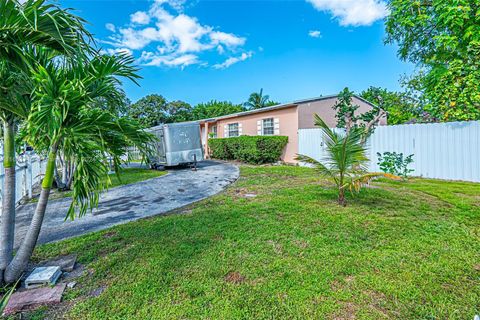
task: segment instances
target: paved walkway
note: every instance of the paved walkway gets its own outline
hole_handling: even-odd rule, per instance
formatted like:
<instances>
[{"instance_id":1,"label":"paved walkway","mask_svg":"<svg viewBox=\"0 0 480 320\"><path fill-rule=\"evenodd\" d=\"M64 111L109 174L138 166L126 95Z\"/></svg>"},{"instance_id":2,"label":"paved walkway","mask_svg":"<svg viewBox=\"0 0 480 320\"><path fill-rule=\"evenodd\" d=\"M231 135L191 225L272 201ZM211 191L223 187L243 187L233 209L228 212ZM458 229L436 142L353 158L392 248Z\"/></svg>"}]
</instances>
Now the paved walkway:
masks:
<instances>
[{"instance_id":1,"label":"paved walkway","mask_svg":"<svg viewBox=\"0 0 480 320\"><path fill-rule=\"evenodd\" d=\"M239 177L239 169L231 164L209 161L205 161L199 164L198 171L194 172L189 169L178 169L169 171L167 175L137 183L113 188L104 193L100 197L99 207L92 213L88 213L85 217L64 221L71 199L67 198L49 202L39 239L39 243L51 242L108 228L112 226L147 217L162 214L211 196L218 193ZM26 231L36 204L28 204L17 208L16 233L15 245L18 246Z\"/></svg>"}]
</instances>

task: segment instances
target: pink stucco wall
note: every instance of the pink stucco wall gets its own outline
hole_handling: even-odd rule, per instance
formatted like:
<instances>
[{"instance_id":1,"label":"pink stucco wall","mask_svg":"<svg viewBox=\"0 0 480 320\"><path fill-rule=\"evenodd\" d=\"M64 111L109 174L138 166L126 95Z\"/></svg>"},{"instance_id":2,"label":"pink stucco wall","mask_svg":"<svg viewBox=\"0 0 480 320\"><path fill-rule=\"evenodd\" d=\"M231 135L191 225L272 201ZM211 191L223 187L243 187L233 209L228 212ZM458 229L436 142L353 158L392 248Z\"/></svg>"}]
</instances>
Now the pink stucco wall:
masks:
<instances>
[{"instance_id":1,"label":"pink stucco wall","mask_svg":"<svg viewBox=\"0 0 480 320\"><path fill-rule=\"evenodd\" d=\"M233 123L242 123L242 135L248 135L252 136L257 135L257 121L268 118L279 118L279 135L284 136L288 136L289 141L282 156L282 161L291 163L295 162L294 158L298 150L298 123L297 106L292 106L287 108L269 111L225 119L218 120L215 124L211 123L209 125L209 132L211 132L211 125L217 125L217 137L221 138L225 137L224 126Z\"/></svg>"}]
</instances>

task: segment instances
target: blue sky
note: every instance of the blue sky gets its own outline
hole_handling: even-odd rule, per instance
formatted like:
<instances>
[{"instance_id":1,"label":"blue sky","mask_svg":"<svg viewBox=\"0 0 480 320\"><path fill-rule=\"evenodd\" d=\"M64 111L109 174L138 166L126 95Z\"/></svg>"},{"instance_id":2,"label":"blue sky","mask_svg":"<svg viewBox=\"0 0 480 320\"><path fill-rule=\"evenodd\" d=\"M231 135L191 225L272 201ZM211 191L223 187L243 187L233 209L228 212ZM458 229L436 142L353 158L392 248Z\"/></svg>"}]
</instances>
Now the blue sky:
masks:
<instances>
[{"instance_id":1,"label":"blue sky","mask_svg":"<svg viewBox=\"0 0 480 320\"><path fill-rule=\"evenodd\" d=\"M150 93L162 94L169 100L181 100L194 104L214 99L231 101L238 103L245 101L250 93L261 88L275 101L283 102L336 93L346 86L356 91L360 91L372 85L385 87L394 90L400 89L398 81L401 75L412 71L412 66L400 61L396 56L396 47L383 45L384 33L383 17L388 13L383 0L315 0L272 1L154 0L150 1L116 0L66 0L60 5L77 9L77 13L90 23L89 28L106 52L125 51L133 54L141 68L141 87L125 82L125 90L132 102Z\"/></svg>"}]
</instances>

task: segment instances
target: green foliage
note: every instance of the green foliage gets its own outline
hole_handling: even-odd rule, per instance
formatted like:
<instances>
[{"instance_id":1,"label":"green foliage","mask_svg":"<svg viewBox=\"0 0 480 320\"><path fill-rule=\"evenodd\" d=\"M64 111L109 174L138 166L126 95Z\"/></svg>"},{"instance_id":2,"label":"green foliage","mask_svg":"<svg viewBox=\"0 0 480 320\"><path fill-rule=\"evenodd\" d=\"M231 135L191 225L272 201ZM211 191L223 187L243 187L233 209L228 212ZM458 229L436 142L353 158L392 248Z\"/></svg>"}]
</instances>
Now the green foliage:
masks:
<instances>
[{"instance_id":1,"label":"green foliage","mask_svg":"<svg viewBox=\"0 0 480 320\"><path fill-rule=\"evenodd\" d=\"M244 107L248 109L249 110L258 109L270 106L277 105L278 103L273 101L269 99L269 95L264 95L263 93L263 89L260 89L259 93L255 92L250 94L248 101L244 103Z\"/></svg>"},{"instance_id":2,"label":"green foliage","mask_svg":"<svg viewBox=\"0 0 480 320\"><path fill-rule=\"evenodd\" d=\"M183 122L193 120L192 117L192 109L191 105L185 102L178 100L174 101L172 101L167 104L166 113L167 119L165 123Z\"/></svg>"},{"instance_id":3,"label":"green foliage","mask_svg":"<svg viewBox=\"0 0 480 320\"><path fill-rule=\"evenodd\" d=\"M401 59L412 62L418 66L417 73L406 83L410 90L420 92L425 115L431 121L480 120L480 92L477 87L480 82L480 17L478 0L421 0L417 1L403 0L394 0L389 3L390 13L386 21L387 43L394 43L398 45L398 54Z\"/></svg>"},{"instance_id":4,"label":"green foliage","mask_svg":"<svg viewBox=\"0 0 480 320\"><path fill-rule=\"evenodd\" d=\"M75 213L75 208L79 208L79 215L85 214L86 210L97 205L100 191L108 185L101 180L109 173L109 156L113 159L114 166L117 171L121 162L121 156L127 153L128 146L136 146L142 151L146 151L147 143L151 139L151 135L142 130L137 122L127 117L119 117L105 109L98 108L98 97L112 101L120 101L124 98L117 88L121 83L119 77L135 80L137 69L132 65L133 57L126 55L109 56L105 55L97 55L88 60L76 59L65 61L61 64L52 60L44 61L45 64L38 64L32 72L32 78L35 84L35 89L32 95L33 107L23 129L23 136L28 144L34 147L37 152L55 157L58 149L63 154L65 159L73 163L75 168L73 182L73 199L68 214L73 220Z\"/></svg>"},{"instance_id":5,"label":"green foliage","mask_svg":"<svg viewBox=\"0 0 480 320\"><path fill-rule=\"evenodd\" d=\"M147 128L159 125L165 123L180 122L192 120L191 114L192 110L191 106L187 103L180 100L169 102L162 96L157 94L151 94L142 98L130 106L128 115L138 120L143 127Z\"/></svg>"},{"instance_id":6,"label":"green foliage","mask_svg":"<svg viewBox=\"0 0 480 320\"><path fill-rule=\"evenodd\" d=\"M12 294L13 294L16 288L18 281L16 282L14 286L13 284L4 294L1 298L0 301L0 315L2 315L4 310L6 307Z\"/></svg>"},{"instance_id":7,"label":"green foliage","mask_svg":"<svg viewBox=\"0 0 480 320\"><path fill-rule=\"evenodd\" d=\"M241 136L239 137L223 138L209 139L209 146L212 158L226 160L237 160L247 163L256 164L273 163L279 160L285 147L288 142L288 137L284 136Z\"/></svg>"},{"instance_id":8,"label":"green foliage","mask_svg":"<svg viewBox=\"0 0 480 320\"><path fill-rule=\"evenodd\" d=\"M406 179L410 173L414 171L413 169L408 169L409 164L413 163L413 154L406 157L404 157L403 153L389 152L385 152L382 154L377 152L378 159L377 163L382 171L393 175L400 176Z\"/></svg>"},{"instance_id":9,"label":"green foliage","mask_svg":"<svg viewBox=\"0 0 480 320\"><path fill-rule=\"evenodd\" d=\"M387 121L388 125L393 125L418 121L419 115L418 104L413 97L412 97L406 92L396 92L387 90L387 89L375 87L370 87L359 94L360 96L366 100L376 105L383 105L387 114Z\"/></svg>"},{"instance_id":10,"label":"green foliage","mask_svg":"<svg viewBox=\"0 0 480 320\"><path fill-rule=\"evenodd\" d=\"M352 129L361 128L365 133L362 139L365 140L368 135L372 133L379 120L386 114L382 104L373 106L371 110L360 114L356 110L360 107L352 102L355 95L347 86L338 95L338 99L336 103L333 107L336 111L337 127L346 129L347 133Z\"/></svg>"},{"instance_id":11,"label":"green foliage","mask_svg":"<svg viewBox=\"0 0 480 320\"><path fill-rule=\"evenodd\" d=\"M167 100L163 96L156 94L152 94L144 97L134 103L130 106L129 115L134 118L138 120L141 125L147 128L159 125L166 122L167 118L165 112L167 105Z\"/></svg>"},{"instance_id":12,"label":"green foliage","mask_svg":"<svg viewBox=\"0 0 480 320\"><path fill-rule=\"evenodd\" d=\"M305 155L297 155L296 160L312 165L321 176L331 179L335 184L338 190L338 204L346 206L345 191L348 190L351 192L359 192L362 186L374 178L386 175L378 173L368 173L368 162L367 151L364 144L365 130L360 127L353 127L349 130L343 133L336 132L329 128L327 124L317 115L315 115L315 125L321 128L325 138L326 152L325 158L320 161Z\"/></svg>"},{"instance_id":13,"label":"green foliage","mask_svg":"<svg viewBox=\"0 0 480 320\"><path fill-rule=\"evenodd\" d=\"M236 105L231 102L227 101L221 101L211 100L211 101L204 103L197 104L191 111L192 116L192 120L196 120L207 119L240 112L245 111L245 108L241 105Z\"/></svg>"}]
</instances>

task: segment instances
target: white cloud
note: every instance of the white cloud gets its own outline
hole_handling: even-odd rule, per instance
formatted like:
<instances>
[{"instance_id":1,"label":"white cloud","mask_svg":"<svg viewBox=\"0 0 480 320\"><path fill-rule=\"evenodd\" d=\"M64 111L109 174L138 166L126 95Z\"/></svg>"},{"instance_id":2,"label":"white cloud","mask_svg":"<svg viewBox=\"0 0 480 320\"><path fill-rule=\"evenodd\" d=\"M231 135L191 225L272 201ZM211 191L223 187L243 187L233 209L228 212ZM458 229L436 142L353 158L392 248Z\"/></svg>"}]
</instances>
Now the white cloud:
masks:
<instances>
[{"instance_id":1,"label":"white cloud","mask_svg":"<svg viewBox=\"0 0 480 320\"><path fill-rule=\"evenodd\" d=\"M115 32L116 30L116 28L114 24L110 23L106 23L105 28L106 26L106 29L112 32Z\"/></svg>"},{"instance_id":2,"label":"white cloud","mask_svg":"<svg viewBox=\"0 0 480 320\"><path fill-rule=\"evenodd\" d=\"M111 49L113 48L109 48L105 50L102 51L108 54L113 55L119 53L126 53L130 55L133 55L133 53L130 49L126 48L117 48Z\"/></svg>"},{"instance_id":3,"label":"white cloud","mask_svg":"<svg viewBox=\"0 0 480 320\"><path fill-rule=\"evenodd\" d=\"M305 0L312 4L317 10L330 12L334 17L339 19L340 25L345 26L366 26L370 25L376 21L384 18L388 13L387 5L385 1L381 0Z\"/></svg>"},{"instance_id":4,"label":"white cloud","mask_svg":"<svg viewBox=\"0 0 480 320\"><path fill-rule=\"evenodd\" d=\"M244 38L238 37L235 35L230 33L226 33L218 31L214 31L209 34L210 37L213 43L221 43L229 47L236 46L240 46L245 44L246 39Z\"/></svg>"},{"instance_id":5,"label":"white cloud","mask_svg":"<svg viewBox=\"0 0 480 320\"><path fill-rule=\"evenodd\" d=\"M147 11L138 11L130 15L130 23L123 27L115 28L115 32L108 40L102 42L118 48L126 48L134 52L138 50L144 50L140 59L142 63L148 65L179 66L183 67L194 64L200 64L199 53L216 50L217 54L223 54L228 51L233 52L244 51L240 48L245 45L246 39L234 34L221 31L216 28L200 23L197 18L180 12L174 13L166 8L166 5L179 11L183 8L184 0L155 0ZM152 50L151 46L155 46L156 50Z\"/></svg>"},{"instance_id":6,"label":"white cloud","mask_svg":"<svg viewBox=\"0 0 480 320\"><path fill-rule=\"evenodd\" d=\"M311 31L310 30L308 34L310 37L317 38L321 38L322 36L321 32L317 30L312 30Z\"/></svg>"},{"instance_id":7,"label":"white cloud","mask_svg":"<svg viewBox=\"0 0 480 320\"><path fill-rule=\"evenodd\" d=\"M249 53L242 53L240 56L236 57L231 57L227 59L222 63L216 64L212 66L216 69L224 69L230 67L230 66L239 62L244 61L252 57L253 53L251 52L247 52Z\"/></svg>"},{"instance_id":8,"label":"white cloud","mask_svg":"<svg viewBox=\"0 0 480 320\"><path fill-rule=\"evenodd\" d=\"M130 15L130 20L133 24L134 23L142 25L145 25L150 23L150 17L146 12L142 11L138 11Z\"/></svg>"},{"instance_id":9,"label":"white cloud","mask_svg":"<svg viewBox=\"0 0 480 320\"><path fill-rule=\"evenodd\" d=\"M177 56L173 54L162 55L144 51L141 56L139 60L143 65L150 66L158 66L177 67L181 67L182 69L187 66L200 63L198 56L193 54L186 54Z\"/></svg>"}]
</instances>

